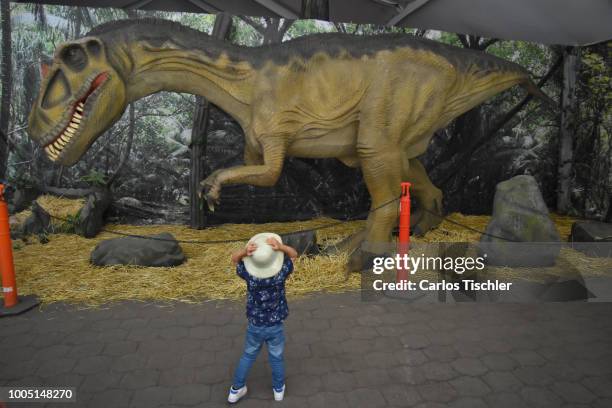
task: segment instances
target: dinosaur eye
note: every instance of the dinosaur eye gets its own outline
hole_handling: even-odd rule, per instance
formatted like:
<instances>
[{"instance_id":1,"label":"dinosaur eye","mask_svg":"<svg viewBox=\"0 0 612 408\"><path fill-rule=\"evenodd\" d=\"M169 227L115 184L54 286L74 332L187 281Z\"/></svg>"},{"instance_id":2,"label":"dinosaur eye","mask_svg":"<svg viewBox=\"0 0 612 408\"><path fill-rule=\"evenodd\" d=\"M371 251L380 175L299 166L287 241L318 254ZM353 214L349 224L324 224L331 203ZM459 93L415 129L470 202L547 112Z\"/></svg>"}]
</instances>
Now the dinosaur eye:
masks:
<instances>
[{"instance_id":1,"label":"dinosaur eye","mask_svg":"<svg viewBox=\"0 0 612 408\"><path fill-rule=\"evenodd\" d=\"M61 58L66 65L72 69L76 71L80 71L86 67L87 63L87 56L85 52L81 46L77 45L71 45L62 50Z\"/></svg>"},{"instance_id":2,"label":"dinosaur eye","mask_svg":"<svg viewBox=\"0 0 612 408\"><path fill-rule=\"evenodd\" d=\"M99 41L95 40L88 40L86 44L87 50L89 53L95 56L99 55L101 51L101 44Z\"/></svg>"}]
</instances>

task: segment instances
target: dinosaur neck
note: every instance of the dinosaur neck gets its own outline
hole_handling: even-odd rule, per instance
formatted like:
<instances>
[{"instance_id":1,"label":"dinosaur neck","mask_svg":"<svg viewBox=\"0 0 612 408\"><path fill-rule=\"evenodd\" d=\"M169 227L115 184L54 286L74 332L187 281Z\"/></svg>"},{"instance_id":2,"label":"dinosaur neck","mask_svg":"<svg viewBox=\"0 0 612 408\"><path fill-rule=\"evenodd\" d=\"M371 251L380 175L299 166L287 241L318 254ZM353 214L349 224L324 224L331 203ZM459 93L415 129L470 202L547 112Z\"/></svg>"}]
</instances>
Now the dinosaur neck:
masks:
<instances>
[{"instance_id":1,"label":"dinosaur neck","mask_svg":"<svg viewBox=\"0 0 612 408\"><path fill-rule=\"evenodd\" d=\"M166 41L160 45L152 45L150 41L141 41L133 43L129 49L131 67L127 76L127 94L130 102L160 91L170 91L195 94L204 97L231 115L244 127L248 122L248 108L251 102L251 87L254 70L249 62L237 53L232 53L234 45L210 38L209 42L214 42L218 53L214 55L200 48L186 48L172 41Z\"/></svg>"}]
</instances>

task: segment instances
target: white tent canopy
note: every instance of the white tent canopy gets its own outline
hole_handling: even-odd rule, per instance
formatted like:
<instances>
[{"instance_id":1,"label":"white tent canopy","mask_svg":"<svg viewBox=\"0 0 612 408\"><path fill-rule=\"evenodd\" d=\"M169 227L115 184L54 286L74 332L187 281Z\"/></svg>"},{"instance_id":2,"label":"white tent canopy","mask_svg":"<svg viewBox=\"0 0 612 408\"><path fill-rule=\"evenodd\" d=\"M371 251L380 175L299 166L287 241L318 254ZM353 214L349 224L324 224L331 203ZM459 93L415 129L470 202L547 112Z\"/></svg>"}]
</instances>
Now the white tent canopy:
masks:
<instances>
[{"instance_id":1,"label":"white tent canopy","mask_svg":"<svg viewBox=\"0 0 612 408\"><path fill-rule=\"evenodd\" d=\"M226 12L237 15L292 18L315 18L337 22L352 22L402 26L477 35L493 38L523 40L548 44L585 45L612 39L612 0L607 0L47 0L43 1L16 1L22 3L37 3L79 6L213 13Z\"/></svg>"}]
</instances>

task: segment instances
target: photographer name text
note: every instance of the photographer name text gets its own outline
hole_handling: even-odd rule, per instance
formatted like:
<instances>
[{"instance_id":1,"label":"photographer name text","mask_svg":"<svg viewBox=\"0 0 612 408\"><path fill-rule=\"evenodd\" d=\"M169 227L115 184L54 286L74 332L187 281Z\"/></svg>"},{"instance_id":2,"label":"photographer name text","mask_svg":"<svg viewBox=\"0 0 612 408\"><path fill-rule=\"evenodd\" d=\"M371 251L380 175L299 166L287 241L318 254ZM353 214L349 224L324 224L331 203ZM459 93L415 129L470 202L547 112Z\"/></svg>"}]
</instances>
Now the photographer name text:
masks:
<instances>
[{"instance_id":1,"label":"photographer name text","mask_svg":"<svg viewBox=\"0 0 612 408\"><path fill-rule=\"evenodd\" d=\"M402 270L414 275L420 270L430 270L450 272L460 275L466 272L476 272L485 270L486 254L481 257L433 257L422 254L419 256L399 255L392 257L374 257L372 272L376 275L382 275L385 271ZM451 281L443 280L434 282L427 280L405 280L390 282L386 282L382 279L377 279L372 282L373 289L377 291L410 291L414 290L433 291L509 291L513 283L494 280L481 281L469 278L458 281Z\"/></svg>"}]
</instances>

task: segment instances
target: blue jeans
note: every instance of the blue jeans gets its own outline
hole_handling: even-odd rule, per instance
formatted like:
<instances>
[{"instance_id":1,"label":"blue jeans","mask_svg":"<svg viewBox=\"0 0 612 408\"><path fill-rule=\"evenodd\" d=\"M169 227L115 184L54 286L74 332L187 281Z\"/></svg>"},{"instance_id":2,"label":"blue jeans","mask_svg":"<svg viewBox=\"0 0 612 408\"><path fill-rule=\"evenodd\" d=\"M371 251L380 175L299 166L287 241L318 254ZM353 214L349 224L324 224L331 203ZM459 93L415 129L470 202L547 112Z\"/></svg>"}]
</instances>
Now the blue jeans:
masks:
<instances>
[{"instance_id":1,"label":"blue jeans","mask_svg":"<svg viewBox=\"0 0 612 408\"><path fill-rule=\"evenodd\" d=\"M268 351L268 358L272 373L272 384L275 390L280 390L284 384L284 362L283 355L285 339L283 331L283 322L273 326L256 326L249 323L247 329L244 350L235 372L233 383L234 389L242 388L245 384L248 373L251 367L255 361L264 342L266 343Z\"/></svg>"}]
</instances>

